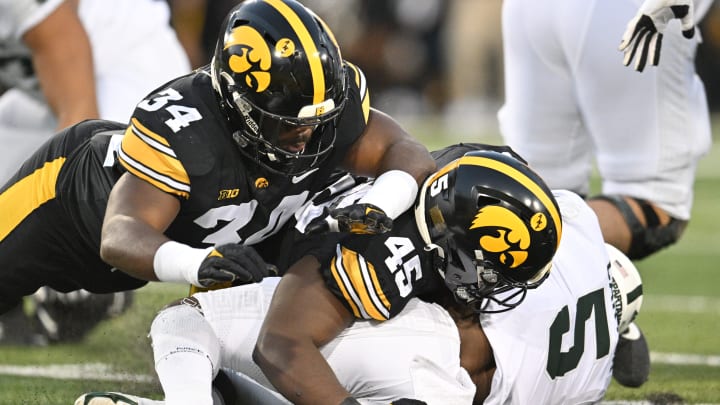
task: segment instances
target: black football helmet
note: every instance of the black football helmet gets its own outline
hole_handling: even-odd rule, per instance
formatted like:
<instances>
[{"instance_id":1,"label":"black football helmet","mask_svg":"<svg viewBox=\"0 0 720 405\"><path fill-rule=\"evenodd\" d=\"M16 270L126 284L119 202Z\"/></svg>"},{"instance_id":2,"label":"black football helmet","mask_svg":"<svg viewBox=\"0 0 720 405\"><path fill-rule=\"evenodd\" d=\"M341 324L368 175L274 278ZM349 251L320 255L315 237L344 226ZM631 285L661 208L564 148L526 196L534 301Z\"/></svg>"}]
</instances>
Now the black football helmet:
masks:
<instances>
[{"instance_id":1,"label":"black football helmet","mask_svg":"<svg viewBox=\"0 0 720 405\"><path fill-rule=\"evenodd\" d=\"M508 154L495 151L472 151L445 165L427 179L420 191L415 211L418 228L428 246L426 250L434 252L435 266L458 301L472 306L476 312L500 312L516 307L524 299L528 289L537 287L549 273L552 259L559 245L562 225L558 205L551 191L541 178L524 163ZM490 300L500 305L488 308Z\"/></svg>"},{"instance_id":2,"label":"black football helmet","mask_svg":"<svg viewBox=\"0 0 720 405\"><path fill-rule=\"evenodd\" d=\"M335 139L336 120L344 108L348 90L348 78L338 45L328 26L310 10L294 0L245 0L232 9L224 21L211 64L213 84L232 125L240 128L233 136L242 153L273 172L294 175L303 173L320 164L332 149ZM304 144L304 149L283 148L282 133L297 127L312 127L312 136Z\"/></svg>"}]
</instances>

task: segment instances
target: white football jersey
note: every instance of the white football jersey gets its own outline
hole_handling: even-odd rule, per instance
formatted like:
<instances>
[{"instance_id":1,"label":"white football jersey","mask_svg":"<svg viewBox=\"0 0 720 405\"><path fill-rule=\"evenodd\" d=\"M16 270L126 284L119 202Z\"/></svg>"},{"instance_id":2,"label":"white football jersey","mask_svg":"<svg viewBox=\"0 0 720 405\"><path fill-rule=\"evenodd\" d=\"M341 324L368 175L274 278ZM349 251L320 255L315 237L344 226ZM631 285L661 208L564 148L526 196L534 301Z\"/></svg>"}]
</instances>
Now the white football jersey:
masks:
<instances>
[{"instance_id":1,"label":"white football jersey","mask_svg":"<svg viewBox=\"0 0 720 405\"><path fill-rule=\"evenodd\" d=\"M485 404L572 404L591 403L602 399L611 379L613 357L618 338L617 325L611 298L608 268L609 261L596 216L581 198L567 191L555 191L555 196L559 204L563 222L562 238L548 278L535 290L529 290L526 298L518 307L503 313L482 315L480 323L492 346L497 367L492 383L491 392Z\"/></svg>"},{"instance_id":2,"label":"white football jersey","mask_svg":"<svg viewBox=\"0 0 720 405\"><path fill-rule=\"evenodd\" d=\"M672 20L663 34L661 59L658 66L646 67L642 74L623 64L623 53L617 50L629 22L635 17L642 0L504 0L502 14L505 103L498 113L500 131L506 144L511 145L550 186L589 194L592 169L596 167L602 180L601 193L629 195L651 201L674 217L685 220L690 218L693 198L693 186L697 162L711 149L712 139L709 111L705 87L695 70L695 55L702 38L698 30L692 40L682 36L680 20ZM713 0L695 0L695 20L701 19L707 12Z\"/></svg>"},{"instance_id":3,"label":"white football jersey","mask_svg":"<svg viewBox=\"0 0 720 405\"><path fill-rule=\"evenodd\" d=\"M168 81L192 71L190 62L170 22L170 8L167 2L154 0L126 0L110 2L103 0L79 0L78 14L91 43L99 118L123 122L128 122L135 106L154 89ZM20 39L25 32L42 21L61 4L62 0L0 0L0 56L7 59L0 66L0 82L10 89L0 96L0 143L7 146L0 151L0 183L12 175L27 157L31 154L56 131L57 121L53 111L41 96L38 82L32 74L21 68L30 57L30 52Z\"/></svg>"},{"instance_id":4,"label":"white football jersey","mask_svg":"<svg viewBox=\"0 0 720 405\"><path fill-rule=\"evenodd\" d=\"M399 315L385 322L357 321L321 350L343 386L363 403L388 403L402 397L420 399L430 404L448 403L457 404L471 404L476 389L466 371L460 367L460 337L454 322L447 312L439 306L413 299ZM279 277L266 278L260 283L195 294L201 305L205 317L211 325L220 342L221 352L221 367L241 372L269 389L273 387L252 359L252 352Z\"/></svg>"},{"instance_id":5,"label":"white football jersey","mask_svg":"<svg viewBox=\"0 0 720 405\"><path fill-rule=\"evenodd\" d=\"M0 0L0 41L12 40L19 41L23 34L43 20L61 4L63 0L50 0L46 1L32 0Z\"/></svg>"}]
</instances>

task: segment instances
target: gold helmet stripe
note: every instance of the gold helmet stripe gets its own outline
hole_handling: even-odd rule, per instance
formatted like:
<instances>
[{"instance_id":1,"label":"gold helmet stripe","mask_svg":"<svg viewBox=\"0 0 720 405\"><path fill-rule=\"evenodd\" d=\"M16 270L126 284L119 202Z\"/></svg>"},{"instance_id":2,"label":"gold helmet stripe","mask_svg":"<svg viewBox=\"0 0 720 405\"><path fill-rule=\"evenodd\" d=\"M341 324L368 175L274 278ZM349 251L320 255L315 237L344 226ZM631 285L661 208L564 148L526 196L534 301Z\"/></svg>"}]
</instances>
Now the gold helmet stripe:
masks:
<instances>
[{"instance_id":1,"label":"gold helmet stripe","mask_svg":"<svg viewBox=\"0 0 720 405\"><path fill-rule=\"evenodd\" d=\"M531 179L521 172L511 166L497 160L487 158L478 156L464 156L457 160L455 166L463 164L482 166L492 169L508 176L517 181L537 197L547 209L555 224L555 228L557 231L557 241L560 242L562 226L560 216L558 211L550 196L545 193L536 182Z\"/></svg>"},{"instance_id":2,"label":"gold helmet stripe","mask_svg":"<svg viewBox=\"0 0 720 405\"><path fill-rule=\"evenodd\" d=\"M306 53L313 79L313 85L314 89L313 96L313 104L318 104L325 101L325 80L321 61L318 50L307 28L295 12L288 6L280 0L264 0L273 7L286 19L297 35Z\"/></svg>"}]
</instances>

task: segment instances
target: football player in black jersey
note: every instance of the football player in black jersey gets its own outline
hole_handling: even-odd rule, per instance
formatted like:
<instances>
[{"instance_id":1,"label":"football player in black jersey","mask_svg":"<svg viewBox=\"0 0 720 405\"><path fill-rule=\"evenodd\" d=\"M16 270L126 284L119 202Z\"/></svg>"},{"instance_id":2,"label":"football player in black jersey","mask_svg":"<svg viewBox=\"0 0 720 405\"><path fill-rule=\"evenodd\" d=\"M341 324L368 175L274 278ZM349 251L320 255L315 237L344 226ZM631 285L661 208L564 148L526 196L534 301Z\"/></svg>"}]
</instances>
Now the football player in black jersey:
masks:
<instances>
[{"instance_id":1,"label":"football player in black jersey","mask_svg":"<svg viewBox=\"0 0 720 405\"><path fill-rule=\"evenodd\" d=\"M300 239L306 245L297 250L303 257L293 264L279 284L258 339L253 358L273 385L287 398L296 403L336 403L346 405L357 403L339 383L318 349L330 341L356 319L384 321L398 314L413 296L448 304L447 297L461 304L469 316L484 311L489 300L504 311L513 308L522 302L528 289L537 287L547 275L560 240L562 224L557 202L544 181L506 147L496 151L474 151L463 154L476 146L459 146L437 152L439 170L426 179L413 209L395 219L392 231L378 235L337 235L338 244L328 235Z\"/></svg>"},{"instance_id":2,"label":"football player in black jersey","mask_svg":"<svg viewBox=\"0 0 720 405\"><path fill-rule=\"evenodd\" d=\"M138 104L129 125L118 132L119 124L100 121L85 122L64 131L39 150L1 190L0 209L4 214L0 222L0 314L17 307L21 299L45 284L63 292L81 289L99 293L132 290L154 280L184 282L201 288L224 283L243 283L261 280L269 268L253 247L273 255L278 252L270 237L277 234L284 225L328 179L335 168L343 168L360 175L377 177L373 191L355 205L333 212L343 229L367 233L387 231L395 217L412 204L419 182L436 167L428 151L390 117L370 107L367 85L361 70L343 59L329 28L311 11L293 0L244 1L229 13L211 65L161 86ZM110 131L108 136L92 137L93 133Z\"/></svg>"},{"instance_id":3,"label":"football player in black jersey","mask_svg":"<svg viewBox=\"0 0 720 405\"><path fill-rule=\"evenodd\" d=\"M361 69L343 60L332 32L318 16L295 0L259 0L242 2L231 11L225 21L210 65L159 87L137 105L119 151L119 161L126 171L111 192L102 231L101 256L106 262L139 279L184 282L205 288L221 282L248 282L260 280L264 272L251 246L272 236L325 184L334 169L341 168L358 175L376 177L374 189L355 205L331 212L343 229L363 233L386 232L392 225L392 220L412 204L420 182L436 167L428 151L388 116L370 107L367 84Z\"/></svg>"},{"instance_id":4,"label":"football player in black jersey","mask_svg":"<svg viewBox=\"0 0 720 405\"><path fill-rule=\"evenodd\" d=\"M0 315L0 343L31 343L36 336L25 315L21 303L23 297L32 294L41 287L48 286L60 292L67 292L82 289L101 294L135 289L147 283L120 272L114 272L99 256L101 226L108 196L112 187L123 172L115 158L126 124L98 120L83 122L67 128L52 137L28 159L0 190L0 278ZM67 304L74 310L61 320L55 319L46 328L47 338L60 340L80 338L95 322L88 312L98 312L99 304L94 298L81 304L76 301ZM76 329L78 321L84 325Z\"/></svg>"}]
</instances>

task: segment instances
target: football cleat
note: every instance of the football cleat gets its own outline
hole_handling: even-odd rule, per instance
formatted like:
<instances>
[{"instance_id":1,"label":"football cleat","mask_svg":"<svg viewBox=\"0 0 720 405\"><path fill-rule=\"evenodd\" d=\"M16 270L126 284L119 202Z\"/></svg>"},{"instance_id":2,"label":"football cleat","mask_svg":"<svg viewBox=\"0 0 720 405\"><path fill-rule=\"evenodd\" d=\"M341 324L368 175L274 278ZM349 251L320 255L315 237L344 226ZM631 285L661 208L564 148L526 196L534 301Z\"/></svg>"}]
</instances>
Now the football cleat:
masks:
<instances>
[{"instance_id":1,"label":"football cleat","mask_svg":"<svg viewBox=\"0 0 720 405\"><path fill-rule=\"evenodd\" d=\"M48 341L43 334L39 333L36 329L32 319L25 314L22 303L0 316L0 346L10 345L29 346L48 346Z\"/></svg>"},{"instance_id":2,"label":"football cleat","mask_svg":"<svg viewBox=\"0 0 720 405\"><path fill-rule=\"evenodd\" d=\"M648 379L650 370L650 360L649 349L645 337L634 322L629 325L626 332L620 335L613 362L613 376L618 383L627 387L637 388L644 384Z\"/></svg>"},{"instance_id":3,"label":"football cleat","mask_svg":"<svg viewBox=\"0 0 720 405\"><path fill-rule=\"evenodd\" d=\"M145 405L141 402L141 398L135 396L113 392L91 392L82 395L76 399L74 405Z\"/></svg>"}]
</instances>

